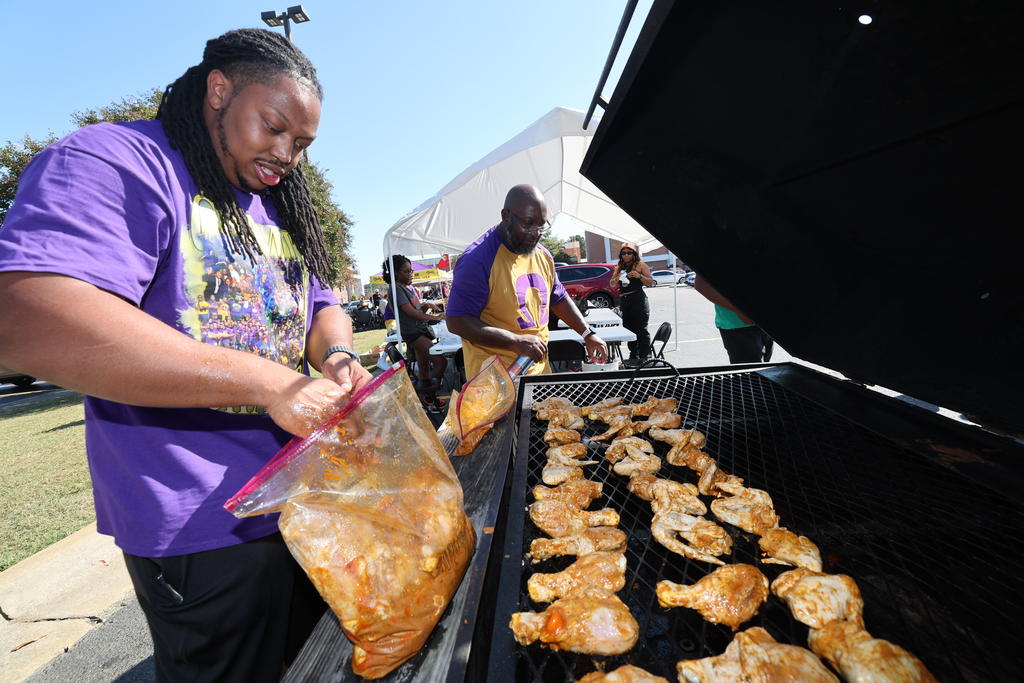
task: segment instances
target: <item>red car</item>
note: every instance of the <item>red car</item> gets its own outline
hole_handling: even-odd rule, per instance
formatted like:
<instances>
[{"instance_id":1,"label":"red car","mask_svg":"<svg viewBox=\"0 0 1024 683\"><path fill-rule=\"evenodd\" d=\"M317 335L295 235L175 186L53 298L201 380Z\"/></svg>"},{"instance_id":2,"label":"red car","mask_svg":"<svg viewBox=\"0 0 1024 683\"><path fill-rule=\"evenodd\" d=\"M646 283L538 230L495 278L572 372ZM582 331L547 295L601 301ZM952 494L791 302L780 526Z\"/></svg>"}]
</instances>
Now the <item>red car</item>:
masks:
<instances>
[{"instance_id":1,"label":"red car","mask_svg":"<svg viewBox=\"0 0 1024 683\"><path fill-rule=\"evenodd\" d=\"M596 308L609 308L618 304L619 297L616 288L612 287L611 274L616 263L585 263L572 265L556 266L556 274L572 299L577 302L585 302L587 307Z\"/></svg>"}]
</instances>

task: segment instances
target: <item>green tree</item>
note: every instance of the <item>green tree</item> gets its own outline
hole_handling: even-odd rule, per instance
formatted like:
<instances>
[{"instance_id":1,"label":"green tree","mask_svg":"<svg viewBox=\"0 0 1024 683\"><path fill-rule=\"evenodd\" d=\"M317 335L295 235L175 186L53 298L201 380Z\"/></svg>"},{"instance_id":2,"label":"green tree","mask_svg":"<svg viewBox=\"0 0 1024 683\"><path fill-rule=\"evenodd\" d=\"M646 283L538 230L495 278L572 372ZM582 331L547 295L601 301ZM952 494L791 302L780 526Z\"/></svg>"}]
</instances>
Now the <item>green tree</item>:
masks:
<instances>
[{"instance_id":1,"label":"green tree","mask_svg":"<svg viewBox=\"0 0 1024 683\"><path fill-rule=\"evenodd\" d=\"M303 166L316 212L320 219L332 267L328 277L330 285L347 285L355 282L353 260L350 254L352 221L330 198L332 186L321 169L307 159ZM0 148L0 227L14 199L18 181L25 168L36 154L58 138L51 131L45 139L36 140L27 135L20 142L8 142ZM161 89L153 89L138 96L125 98L104 107L73 112L70 117L76 128L101 122L112 122L154 118L163 95Z\"/></svg>"}]
</instances>

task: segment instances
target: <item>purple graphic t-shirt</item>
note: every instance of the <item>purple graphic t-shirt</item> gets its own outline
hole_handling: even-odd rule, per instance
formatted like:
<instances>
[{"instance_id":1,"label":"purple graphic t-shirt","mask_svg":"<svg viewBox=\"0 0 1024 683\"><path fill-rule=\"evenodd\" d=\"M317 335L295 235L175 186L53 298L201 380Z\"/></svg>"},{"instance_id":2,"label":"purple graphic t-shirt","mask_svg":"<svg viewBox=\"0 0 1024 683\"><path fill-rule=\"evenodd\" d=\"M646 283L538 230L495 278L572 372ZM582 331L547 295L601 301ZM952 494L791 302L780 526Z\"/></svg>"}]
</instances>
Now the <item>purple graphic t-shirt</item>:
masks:
<instances>
[{"instance_id":1,"label":"purple graphic t-shirt","mask_svg":"<svg viewBox=\"0 0 1024 683\"><path fill-rule=\"evenodd\" d=\"M56 273L80 279L121 297L185 335L207 343L255 353L302 372L306 336L314 314L337 300L304 270L291 237L281 229L271 199L235 190L264 254L254 262L227 249L219 232L219 217L208 200L200 195L178 151L171 149L159 121L141 121L123 124L100 124L84 128L43 150L22 174L16 199L0 232L0 270ZM228 410L145 408L85 397L86 445L93 485L99 532L112 535L125 552L143 556L167 556L220 548L276 532L276 514L238 520L221 507L290 437L254 407L239 406Z\"/></svg>"}]
</instances>

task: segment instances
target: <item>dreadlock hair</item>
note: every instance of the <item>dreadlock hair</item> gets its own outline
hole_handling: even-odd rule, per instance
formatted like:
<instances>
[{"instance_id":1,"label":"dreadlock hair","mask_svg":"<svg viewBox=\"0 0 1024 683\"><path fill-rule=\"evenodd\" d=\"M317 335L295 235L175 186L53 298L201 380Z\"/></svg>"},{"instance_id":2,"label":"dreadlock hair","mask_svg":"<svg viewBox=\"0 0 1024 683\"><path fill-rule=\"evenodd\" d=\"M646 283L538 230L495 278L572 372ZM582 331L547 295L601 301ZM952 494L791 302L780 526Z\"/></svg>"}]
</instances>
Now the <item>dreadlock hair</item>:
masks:
<instances>
[{"instance_id":1,"label":"dreadlock hair","mask_svg":"<svg viewBox=\"0 0 1024 683\"><path fill-rule=\"evenodd\" d=\"M399 254L395 254L389 259L385 259L382 264L382 275L390 288L392 281L392 271L396 272L403 267L406 263L410 263L410 259L403 255ZM397 278L395 281L397 285Z\"/></svg>"},{"instance_id":2,"label":"dreadlock hair","mask_svg":"<svg viewBox=\"0 0 1024 683\"><path fill-rule=\"evenodd\" d=\"M223 170L204 120L203 107L207 91L207 75L214 69L220 70L231 80L237 91L254 82L268 84L281 74L287 75L308 88L322 100L322 88L313 65L292 43L279 34L263 29L241 29L231 31L207 42L201 63L192 67L166 88L156 116L162 123L171 145L182 153L186 166L202 194L210 200L221 217L220 231L229 249L237 253L244 253L252 262L261 251L244 212L237 202L232 186ZM326 282L329 264L320 223L312 203L301 164L268 190L285 229L289 232L306 265L319 280Z\"/></svg>"}]
</instances>

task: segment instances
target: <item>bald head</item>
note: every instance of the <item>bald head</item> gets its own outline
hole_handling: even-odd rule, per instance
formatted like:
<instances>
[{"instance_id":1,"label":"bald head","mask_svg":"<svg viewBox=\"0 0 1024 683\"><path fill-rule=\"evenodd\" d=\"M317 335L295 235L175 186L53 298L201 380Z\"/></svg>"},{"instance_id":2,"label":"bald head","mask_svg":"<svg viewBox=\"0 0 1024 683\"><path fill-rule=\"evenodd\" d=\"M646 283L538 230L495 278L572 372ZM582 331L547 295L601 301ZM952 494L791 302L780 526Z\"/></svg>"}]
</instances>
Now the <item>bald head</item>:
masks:
<instances>
[{"instance_id":1,"label":"bald head","mask_svg":"<svg viewBox=\"0 0 1024 683\"><path fill-rule=\"evenodd\" d=\"M528 208L543 209L546 215L546 203L539 189L532 185L526 184L521 184L513 187L509 190L506 196L503 208L508 209L519 214L525 212Z\"/></svg>"},{"instance_id":2,"label":"bald head","mask_svg":"<svg viewBox=\"0 0 1024 683\"><path fill-rule=\"evenodd\" d=\"M515 253L526 254L533 250L539 242L540 236L547 225L547 205L539 189L529 184L521 184L513 187L508 191L501 214L502 220L501 228L505 238L506 245Z\"/></svg>"}]
</instances>

